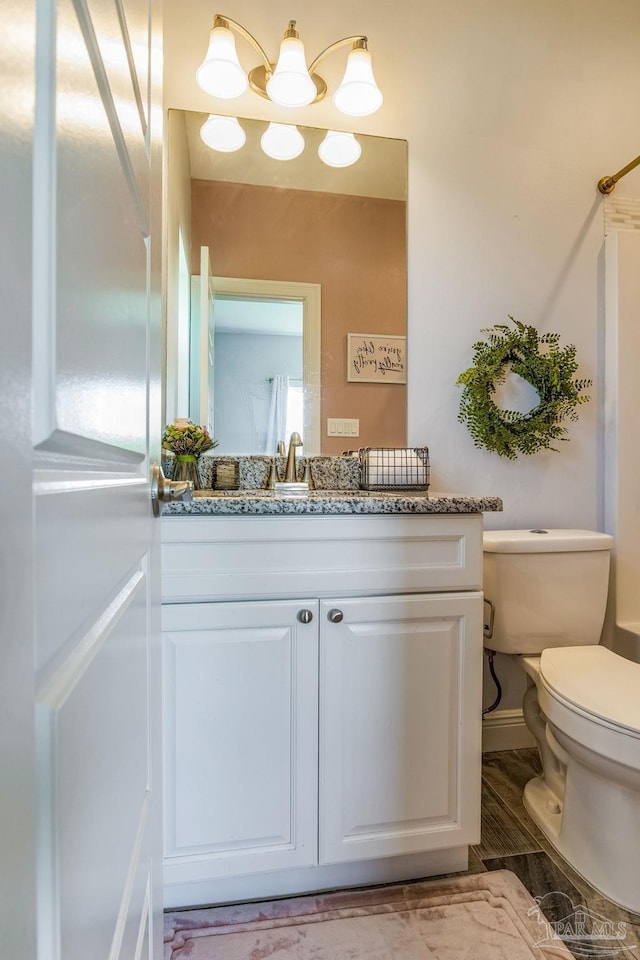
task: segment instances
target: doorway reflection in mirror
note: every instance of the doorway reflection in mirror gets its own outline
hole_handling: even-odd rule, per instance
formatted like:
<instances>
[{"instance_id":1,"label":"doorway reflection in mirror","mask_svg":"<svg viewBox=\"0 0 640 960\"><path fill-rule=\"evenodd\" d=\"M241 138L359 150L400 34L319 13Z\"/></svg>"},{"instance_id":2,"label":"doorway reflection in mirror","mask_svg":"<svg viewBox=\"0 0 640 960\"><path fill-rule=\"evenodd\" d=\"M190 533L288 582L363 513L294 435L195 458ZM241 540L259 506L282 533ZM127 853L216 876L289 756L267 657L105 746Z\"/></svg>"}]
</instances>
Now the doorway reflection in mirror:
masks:
<instances>
[{"instance_id":1,"label":"doorway reflection in mirror","mask_svg":"<svg viewBox=\"0 0 640 960\"><path fill-rule=\"evenodd\" d=\"M213 384L214 433L219 443L216 453L245 454L260 452L274 455L278 441L284 440L294 429L303 434L303 422L291 427L296 392L301 399L303 372L303 309L301 301L265 299L225 295L216 295L213 308L213 321L215 333L214 366L210 380ZM297 403L301 414L302 405Z\"/></svg>"}]
</instances>

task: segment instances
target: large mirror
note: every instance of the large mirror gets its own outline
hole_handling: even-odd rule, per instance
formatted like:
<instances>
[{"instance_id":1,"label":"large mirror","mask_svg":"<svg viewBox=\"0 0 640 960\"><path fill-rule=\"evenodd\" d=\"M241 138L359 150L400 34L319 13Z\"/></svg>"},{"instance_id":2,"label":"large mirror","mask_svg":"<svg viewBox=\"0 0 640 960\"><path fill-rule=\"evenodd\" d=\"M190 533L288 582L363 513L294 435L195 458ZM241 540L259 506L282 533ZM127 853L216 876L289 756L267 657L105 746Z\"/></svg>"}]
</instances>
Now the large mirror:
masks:
<instances>
[{"instance_id":1,"label":"large mirror","mask_svg":"<svg viewBox=\"0 0 640 960\"><path fill-rule=\"evenodd\" d=\"M327 131L300 127L306 146L300 157L282 162L266 156L260 145L266 122L240 119L247 143L237 152L225 153L207 147L199 135L207 114L170 110L167 145L166 378L166 420L185 415L209 424L218 443L216 454L275 453L275 445L294 429L302 434L305 453L334 455L359 446L400 446L406 443L406 221L407 142L359 135L361 158L348 168L329 167L318 158L318 147ZM392 374L376 357L402 355L400 370Z\"/></svg>"}]
</instances>

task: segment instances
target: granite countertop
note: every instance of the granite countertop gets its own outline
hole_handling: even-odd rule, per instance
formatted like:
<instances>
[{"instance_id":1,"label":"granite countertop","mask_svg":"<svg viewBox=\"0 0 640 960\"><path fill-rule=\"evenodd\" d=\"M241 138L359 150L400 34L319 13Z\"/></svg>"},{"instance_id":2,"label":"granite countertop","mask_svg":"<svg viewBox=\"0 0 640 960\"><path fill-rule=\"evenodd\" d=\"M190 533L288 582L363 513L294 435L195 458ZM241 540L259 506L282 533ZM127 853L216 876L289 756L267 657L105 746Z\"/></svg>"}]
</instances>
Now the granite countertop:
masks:
<instances>
[{"instance_id":1,"label":"granite countertop","mask_svg":"<svg viewBox=\"0 0 640 960\"><path fill-rule=\"evenodd\" d=\"M502 511L503 507L501 498L490 496L465 496L445 493L419 494L354 490L312 490L304 494L285 495L262 489L246 489L230 491L198 491L192 501L164 504L161 516L301 515L439 514L459 514Z\"/></svg>"}]
</instances>

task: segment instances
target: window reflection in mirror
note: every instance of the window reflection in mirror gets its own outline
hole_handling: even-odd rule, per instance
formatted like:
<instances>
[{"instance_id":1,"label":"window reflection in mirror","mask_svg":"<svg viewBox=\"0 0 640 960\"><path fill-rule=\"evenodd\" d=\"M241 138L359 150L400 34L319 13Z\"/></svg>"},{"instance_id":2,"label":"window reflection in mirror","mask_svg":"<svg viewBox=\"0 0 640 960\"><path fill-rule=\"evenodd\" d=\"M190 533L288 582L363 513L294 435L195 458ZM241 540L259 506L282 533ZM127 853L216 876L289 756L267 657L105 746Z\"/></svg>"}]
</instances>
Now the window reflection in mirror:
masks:
<instances>
[{"instance_id":1,"label":"window reflection in mirror","mask_svg":"<svg viewBox=\"0 0 640 960\"><path fill-rule=\"evenodd\" d=\"M347 446L406 444L406 388L403 384L347 382L346 360L347 333L406 336L406 142L358 135L363 152L359 163L343 170L326 167L317 157L317 147L325 131L301 127L307 146L299 159L280 163L264 156L258 143L266 123L241 119L248 140L242 151L226 155L209 150L200 140L199 130L207 115L170 110L168 127L166 308L167 312L166 419L183 414L184 389L178 390L177 319L178 231L191 251L191 272L200 275L200 247L208 246L213 278L240 278L287 284L302 283L317 288L321 315L316 338L317 358L306 345L302 378L305 453L338 454ZM250 361L242 362L237 339L227 368L215 347L209 405L219 453L264 452L273 439L266 435L264 406L271 403L271 378L286 375L295 391L296 372L273 360L259 390ZM360 436L346 444L344 439L327 437L327 417L360 419ZM263 351L283 360L287 335L262 333ZM191 373L203 361L191 352ZM225 426L226 410L234 410L229 426ZM266 351L268 338L274 337L273 351ZM234 399L228 389L233 369ZM202 352L204 341L199 337L197 346Z\"/></svg>"}]
</instances>

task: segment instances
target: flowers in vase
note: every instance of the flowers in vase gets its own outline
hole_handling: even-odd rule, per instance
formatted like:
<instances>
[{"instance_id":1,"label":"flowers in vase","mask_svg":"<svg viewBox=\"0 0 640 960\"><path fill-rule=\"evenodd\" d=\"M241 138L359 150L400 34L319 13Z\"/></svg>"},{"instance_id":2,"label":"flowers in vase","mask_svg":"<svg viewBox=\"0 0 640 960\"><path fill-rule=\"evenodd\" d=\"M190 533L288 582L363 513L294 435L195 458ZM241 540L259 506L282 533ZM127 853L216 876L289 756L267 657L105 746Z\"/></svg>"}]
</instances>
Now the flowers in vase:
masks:
<instances>
[{"instance_id":1,"label":"flowers in vase","mask_svg":"<svg viewBox=\"0 0 640 960\"><path fill-rule=\"evenodd\" d=\"M162 436L162 448L174 453L176 457L186 456L197 457L205 451L217 446L217 441L211 438L206 427L197 425L187 418L175 419L173 424L167 425Z\"/></svg>"}]
</instances>

